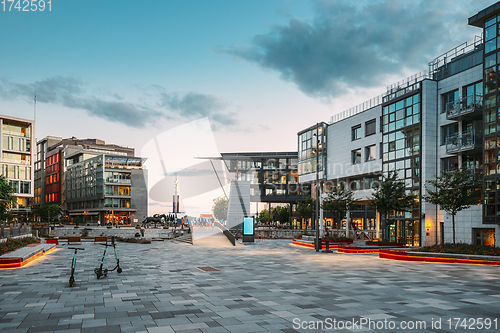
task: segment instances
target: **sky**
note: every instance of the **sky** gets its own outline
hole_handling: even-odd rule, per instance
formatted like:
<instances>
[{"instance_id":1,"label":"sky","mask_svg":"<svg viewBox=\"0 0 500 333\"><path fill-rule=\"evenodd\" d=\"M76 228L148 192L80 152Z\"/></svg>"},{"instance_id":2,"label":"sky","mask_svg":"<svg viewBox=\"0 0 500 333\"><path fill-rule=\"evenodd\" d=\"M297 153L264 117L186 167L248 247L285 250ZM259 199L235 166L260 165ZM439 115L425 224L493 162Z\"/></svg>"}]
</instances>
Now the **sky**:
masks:
<instances>
[{"instance_id":1,"label":"sky","mask_svg":"<svg viewBox=\"0 0 500 333\"><path fill-rule=\"evenodd\" d=\"M48 135L64 137L97 138L116 144L135 148L137 154L148 151L149 143L164 137L162 153L146 156L153 165L154 159L164 158L171 166L165 177L202 163L197 156L212 156L220 152L273 151L297 151L297 132L385 92L388 86L428 67L430 61L463 42L471 42L482 30L467 25L467 18L495 2L482 0L361 1L279 0L236 1L232 0L156 0L142 1L120 0L87 0L83 1L53 0L46 3L45 10L24 11L26 3L6 0L0 4L0 114L34 119L33 95L37 91L36 134L38 140ZM223 195L222 189L210 188L183 200L184 211L190 215L209 212L214 198ZM169 202L150 198L150 214L170 210Z\"/></svg>"}]
</instances>

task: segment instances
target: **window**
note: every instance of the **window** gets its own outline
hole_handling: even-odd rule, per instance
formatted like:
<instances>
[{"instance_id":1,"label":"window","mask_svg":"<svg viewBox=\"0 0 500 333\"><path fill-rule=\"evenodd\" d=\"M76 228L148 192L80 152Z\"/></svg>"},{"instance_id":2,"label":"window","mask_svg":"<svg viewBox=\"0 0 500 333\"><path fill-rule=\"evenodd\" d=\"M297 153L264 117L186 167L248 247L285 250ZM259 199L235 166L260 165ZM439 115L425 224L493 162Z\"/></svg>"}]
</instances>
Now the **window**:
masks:
<instances>
[{"instance_id":1,"label":"window","mask_svg":"<svg viewBox=\"0 0 500 333\"><path fill-rule=\"evenodd\" d=\"M443 96L443 106L442 113L452 110L457 106L458 106L458 98L459 100L458 90L441 95Z\"/></svg>"},{"instance_id":2,"label":"window","mask_svg":"<svg viewBox=\"0 0 500 333\"><path fill-rule=\"evenodd\" d=\"M462 92L463 90L463 94L466 104L467 107L471 107L475 104L477 104L481 103L482 98L481 97L483 93L483 83L482 81L468 86L463 87Z\"/></svg>"},{"instance_id":3,"label":"window","mask_svg":"<svg viewBox=\"0 0 500 333\"><path fill-rule=\"evenodd\" d=\"M365 123L365 136L367 136L372 135L376 133L376 118Z\"/></svg>"},{"instance_id":4,"label":"window","mask_svg":"<svg viewBox=\"0 0 500 333\"><path fill-rule=\"evenodd\" d=\"M441 161L441 169L443 172L452 171L458 168L458 159L455 155L455 157L445 158L444 157Z\"/></svg>"},{"instance_id":5,"label":"window","mask_svg":"<svg viewBox=\"0 0 500 333\"><path fill-rule=\"evenodd\" d=\"M446 126L443 126L442 128L441 145L447 144L446 143L446 138L454 135L457 134L458 130L458 123L457 123Z\"/></svg>"},{"instance_id":6,"label":"window","mask_svg":"<svg viewBox=\"0 0 500 333\"><path fill-rule=\"evenodd\" d=\"M352 164L360 164L361 162L361 149L357 149L352 151Z\"/></svg>"},{"instance_id":7,"label":"window","mask_svg":"<svg viewBox=\"0 0 500 333\"><path fill-rule=\"evenodd\" d=\"M352 127L352 141L357 140L361 138L361 125L357 125L357 126Z\"/></svg>"},{"instance_id":8,"label":"window","mask_svg":"<svg viewBox=\"0 0 500 333\"><path fill-rule=\"evenodd\" d=\"M374 183L374 177L367 177L366 179L365 177L364 184L364 188L367 189L371 189Z\"/></svg>"},{"instance_id":9,"label":"window","mask_svg":"<svg viewBox=\"0 0 500 333\"><path fill-rule=\"evenodd\" d=\"M366 161L376 160L376 145L372 145L365 148L365 155Z\"/></svg>"}]
</instances>

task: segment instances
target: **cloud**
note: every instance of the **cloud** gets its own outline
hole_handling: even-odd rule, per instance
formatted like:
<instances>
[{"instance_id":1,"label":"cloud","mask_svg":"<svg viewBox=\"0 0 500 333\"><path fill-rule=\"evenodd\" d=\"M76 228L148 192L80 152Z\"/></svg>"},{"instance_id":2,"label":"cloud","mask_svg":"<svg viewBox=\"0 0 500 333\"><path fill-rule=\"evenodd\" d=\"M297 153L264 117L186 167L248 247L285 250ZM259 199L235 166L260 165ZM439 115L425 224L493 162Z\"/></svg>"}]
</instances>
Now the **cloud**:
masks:
<instances>
[{"instance_id":1,"label":"cloud","mask_svg":"<svg viewBox=\"0 0 500 333\"><path fill-rule=\"evenodd\" d=\"M235 113L220 111L227 108L227 104L214 96L191 92L184 94L174 93L168 94L163 87L155 85L151 86L148 92L143 91L144 95L140 102L125 101L122 95L115 92L110 92L105 89L101 90L103 96L93 93L89 93L87 85L78 77L64 76L55 76L28 84L12 82L6 79L0 79L0 98L9 100L16 99L21 99L31 102L36 91L37 102L54 104L77 110L85 110L89 115L101 118L109 121L121 123L127 126L135 128L143 128L149 125L154 125L160 120L191 120L195 118L209 117L214 124L228 126L237 124L237 118Z\"/></svg>"},{"instance_id":2,"label":"cloud","mask_svg":"<svg viewBox=\"0 0 500 333\"><path fill-rule=\"evenodd\" d=\"M161 106L178 112L179 116L193 119L203 117L208 117L212 120L222 125L236 125L236 118L234 113L224 112L219 112L228 106L215 96L191 92L181 96L175 93L171 94L164 92L161 95Z\"/></svg>"},{"instance_id":3,"label":"cloud","mask_svg":"<svg viewBox=\"0 0 500 333\"><path fill-rule=\"evenodd\" d=\"M303 93L317 97L338 97L353 88L369 88L388 83L386 79L412 71L416 72L427 69L428 62L462 42L471 40L474 33L481 34L480 29L467 28L467 18L490 3L484 0L440 1L427 0L419 1L404 1L389 0L385 1L356 2L348 1L314 1L315 18L310 21L291 18L287 25L275 26L267 33L254 36L249 45L235 45L220 51L257 64L263 68L278 72L283 80L294 82Z\"/></svg>"}]
</instances>

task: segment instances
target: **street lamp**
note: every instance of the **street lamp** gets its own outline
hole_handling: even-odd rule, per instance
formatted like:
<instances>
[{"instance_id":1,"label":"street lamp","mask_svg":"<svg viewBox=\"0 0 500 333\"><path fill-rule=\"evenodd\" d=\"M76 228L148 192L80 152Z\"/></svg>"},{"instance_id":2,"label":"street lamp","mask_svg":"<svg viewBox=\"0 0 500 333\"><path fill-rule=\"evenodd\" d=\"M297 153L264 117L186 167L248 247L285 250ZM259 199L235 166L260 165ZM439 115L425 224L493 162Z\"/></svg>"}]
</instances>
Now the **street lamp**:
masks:
<instances>
[{"instance_id":1,"label":"street lamp","mask_svg":"<svg viewBox=\"0 0 500 333\"><path fill-rule=\"evenodd\" d=\"M315 219L316 239L315 244L315 248L316 252L319 252L321 248L319 241L320 224L319 215L319 201L320 197L319 190L319 149L322 149L321 141L319 135L321 131L322 133L322 128L319 128L319 123L317 123L316 132L313 136L313 152L316 156L316 200Z\"/></svg>"}]
</instances>

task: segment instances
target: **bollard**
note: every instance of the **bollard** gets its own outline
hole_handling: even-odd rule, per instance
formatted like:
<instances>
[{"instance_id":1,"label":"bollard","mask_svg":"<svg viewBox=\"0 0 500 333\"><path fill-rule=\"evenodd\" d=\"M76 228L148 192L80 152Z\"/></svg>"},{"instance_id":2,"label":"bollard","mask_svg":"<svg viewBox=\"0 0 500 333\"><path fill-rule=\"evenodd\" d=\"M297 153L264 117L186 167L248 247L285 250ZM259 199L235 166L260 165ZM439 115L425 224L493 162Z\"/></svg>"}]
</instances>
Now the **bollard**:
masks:
<instances>
[{"instance_id":1,"label":"bollard","mask_svg":"<svg viewBox=\"0 0 500 333\"><path fill-rule=\"evenodd\" d=\"M4 223L3 221L1 224L0 234L0 238L4 238L5 237L4 230L4 226L5 228Z\"/></svg>"}]
</instances>

